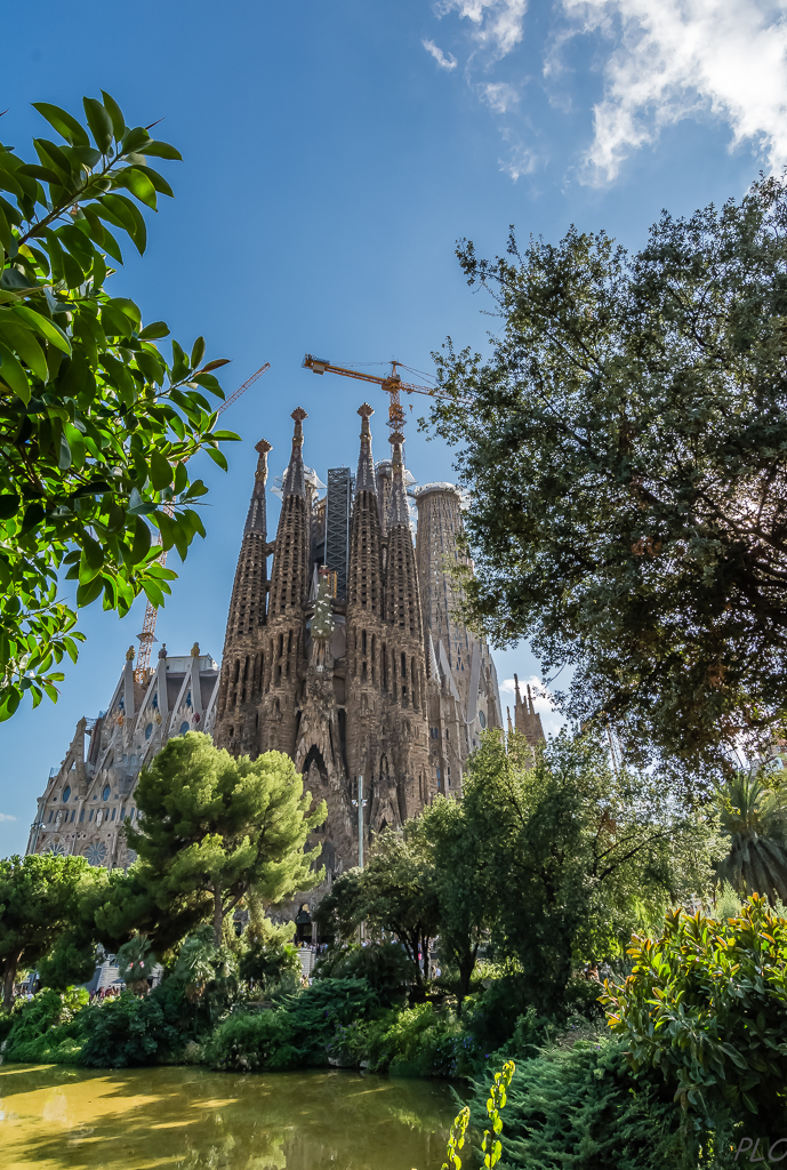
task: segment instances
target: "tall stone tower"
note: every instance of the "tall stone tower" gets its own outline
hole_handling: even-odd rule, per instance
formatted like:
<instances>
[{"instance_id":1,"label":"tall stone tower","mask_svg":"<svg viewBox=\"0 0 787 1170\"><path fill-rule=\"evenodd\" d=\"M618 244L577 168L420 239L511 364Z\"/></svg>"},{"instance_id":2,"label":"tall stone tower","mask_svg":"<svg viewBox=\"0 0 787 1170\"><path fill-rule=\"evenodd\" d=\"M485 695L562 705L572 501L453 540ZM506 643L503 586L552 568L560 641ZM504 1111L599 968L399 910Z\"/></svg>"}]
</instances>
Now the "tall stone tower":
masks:
<instances>
[{"instance_id":1,"label":"tall stone tower","mask_svg":"<svg viewBox=\"0 0 787 1170\"><path fill-rule=\"evenodd\" d=\"M535 708L531 687L527 685L524 700L521 691L518 676L514 674L515 694L514 720L512 725L510 710L507 711L509 733L514 731L525 737L529 745L534 749L545 743L545 738L541 718Z\"/></svg>"},{"instance_id":2,"label":"tall stone tower","mask_svg":"<svg viewBox=\"0 0 787 1170\"><path fill-rule=\"evenodd\" d=\"M256 754L256 736L258 725L258 698L262 682L264 628L266 623L267 581L267 557L268 553L265 492L267 477L267 457L272 446L263 438L257 444L258 460L253 489L237 564L226 629L215 736L237 754Z\"/></svg>"},{"instance_id":3,"label":"tall stone tower","mask_svg":"<svg viewBox=\"0 0 787 1170\"><path fill-rule=\"evenodd\" d=\"M430 483L418 489L416 495L418 512L417 551L418 572L426 633L426 654L430 669L430 758L439 778L438 789L447 792L461 790L463 765L469 753L478 745L481 733L486 727L501 727L498 683L495 667L486 642L467 628L458 616L461 603L460 586L453 574L458 565L468 563L458 543L462 528L460 495L455 486L448 483Z\"/></svg>"},{"instance_id":4,"label":"tall stone tower","mask_svg":"<svg viewBox=\"0 0 787 1170\"><path fill-rule=\"evenodd\" d=\"M415 815L439 791L459 791L463 764L483 725L500 726L493 666L486 646L463 628L451 605L455 587L445 575L446 562L457 556L456 539L461 522L457 492L448 484L419 500L418 553L413 542L402 434L391 435L391 460L374 465L370 405L360 406L360 447L354 485L348 468L329 470L327 496L319 499L319 481L306 476L303 459L303 410L295 410L292 453L282 482L282 505L275 541L268 544L260 495L264 490L268 443L257 444L260 457L233 588L214 734L217 743L236 754L278 749L292 756L315 799L325 799L329 813L322 831L322 860L329 876L356 862L359 848L357 798L359 776L364 783L364 838ZM267 556L272 550L273 562L268 581Z\"/></svg>"}]
</instances>

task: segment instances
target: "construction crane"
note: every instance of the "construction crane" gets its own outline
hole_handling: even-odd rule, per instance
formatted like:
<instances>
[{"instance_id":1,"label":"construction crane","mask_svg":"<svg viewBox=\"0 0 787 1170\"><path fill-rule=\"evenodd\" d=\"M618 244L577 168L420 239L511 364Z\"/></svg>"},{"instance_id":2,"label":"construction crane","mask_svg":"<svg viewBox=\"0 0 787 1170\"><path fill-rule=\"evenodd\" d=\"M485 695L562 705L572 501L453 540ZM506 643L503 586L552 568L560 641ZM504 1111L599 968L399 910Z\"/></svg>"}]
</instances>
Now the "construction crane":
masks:
<instances>
[{"instance_id":1,"label":"construction crane","mask_svg":"<svg viewBox=\"0 0 787 1170\"><path fill-rule=\"evenodd\" d=\"M134 673L135 680L141 684L146 680L149 668L152 645L155 640L155 633L158 609L148 600L146 606L142 630L138 637L140 643ZM244 382L226 399L221 404L216 412L217 417L222 414L238 400L271 366L267 361ZM174 514L173 504L165 503L161 510L170 517ZM166 562L167 552L162 549L157 562L163 567ZM158 534L157 543L161 545L161 533Z\"/></svg>"},{"instance_id":2,"label":"construction crane","mask_svg":"<svg viewBox=\"0 0 787 1170\"><path fill-rule=\"evenodd\" d=\"M326 360L317 358L310 354L306 354L301 365L317 374L332 373L379 385L389 396L388 426L391 434L403 432L405 418L400 396L402 392L409 394L416 393L432 397L446 397L436 389L404 382L397 372L402 363L391 360L391 373L384 377L331 364Z\"/></svg>"}]
</instances>

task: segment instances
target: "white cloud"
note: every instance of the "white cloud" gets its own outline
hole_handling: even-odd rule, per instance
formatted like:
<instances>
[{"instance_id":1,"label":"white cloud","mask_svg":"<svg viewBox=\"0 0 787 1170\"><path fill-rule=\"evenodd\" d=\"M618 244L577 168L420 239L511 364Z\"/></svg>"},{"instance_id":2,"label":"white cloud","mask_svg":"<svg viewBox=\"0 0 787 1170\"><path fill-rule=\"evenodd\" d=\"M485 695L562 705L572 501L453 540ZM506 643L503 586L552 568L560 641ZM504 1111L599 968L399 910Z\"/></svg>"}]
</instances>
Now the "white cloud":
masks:
<instances>
[{"instance_id":1,"label":"white cloud","mask_svg":"<svg viewBox=\"0 0 787 1170\"><path fill-rule=\"evenodd\" d=\"M0 813L0 823L14 822L18 819L14 816L9 814Z\"/></svg>"},{"instance_id":2,"label":"white cloud","mask_svg":"<svg viewBox=\"0 0 787 1170\"><path fill-rule=\"evenodd\" d=\"M432 40L424 39L422 43L423 48L431 55L441 69L450 71L456 68L457 61L453 54L443 52Z\"/></svg>"},{"instance_id":3,"label":"white cloud","mask_svg":"<svg viewBox=\"0 0 787 1170\"><path fill-rule=\"evenodd\" d=\"M506 174L516 183L522 176L534 173L538 167L540 161L538 156L524 144L516 144L510 149L508 157L499 159L499 169Z\"/></svg>"},{"instance_id":4,"label":"white cloud","mask_svg":"<svg viewBox=\"0 0 787 1170\"><path fill-rule=\"evenodd\" d=\"M519 103L519 93L513 85L501 82L495 83L487 83L481 86L481 92L483 99L496 114L506 114Z\"/></svg>"},{"instance_id":5,"label":"white cloud","mask_svg":"<svg viewBox=\"0 0 787 1170\"><path fill-rule=\"evenodd\" d=\"M578 31L598 33L614 44L603 66L604 94L594 109L594 138L585 158L591 182L614 181L627 154L653 142L664 127L706 110L730 124L733 145L751 141L761 150L769 166L776 171L787 163L787 23L780 5L767 0L662 0L657 5L650 0L562 0L565 13L577 23Z\"/></svg>"},{"instance_id":6,"label":"white cloud","mask_svg":"<svg viewBox=\"0 0 787 1170\"><path fill-rule=\"evenodd\" d=\"M663 129L687 118L710 114L730 127L732 147L747 143L760 152L766 165L776 172L787 164L787 19L782 0L623 0L558 0L554 10L561 15L549 30L543 52L543 83L552 89L559 78L564 84L569 76L562 59L563 46L579 34L592 35L596 41L584 60L602 75L602 95L593 108L592 141L584 156L583 179L598 184L614 182L627 156L654 143ZM452 16L467 25L465 60L442 53L432 41L423 42L438 64L449 70L462 62L469 84L495 115L505 120L504 137L512 143L523 136L512 125L521 87L509 81L518 58L510 56L525 40L527 0L436 0L432 8L439 20ZM538 159L524 143L499 164L514 180L533 171ZM576 112L579 90L575 84L573 98L558 90L547 94L553 107ZM507 62L508 81L499 81L490 73L503 58L512 58Z\"/></svg>"},{"instance_id":7,"label":"white cloud","mask_svg":"<svg viewBox=\"0 0 787 1170\"><path fill-rule=\"evenodd\" d=\"M469 21L472 26L471 36L477 47L490 53L493 58L498 60L506 56L522 41L524 33L524 20L527 8L527 0L439 0L434 9L440 19L454 12L462 19Z\"/></svg>"}]
</instances>

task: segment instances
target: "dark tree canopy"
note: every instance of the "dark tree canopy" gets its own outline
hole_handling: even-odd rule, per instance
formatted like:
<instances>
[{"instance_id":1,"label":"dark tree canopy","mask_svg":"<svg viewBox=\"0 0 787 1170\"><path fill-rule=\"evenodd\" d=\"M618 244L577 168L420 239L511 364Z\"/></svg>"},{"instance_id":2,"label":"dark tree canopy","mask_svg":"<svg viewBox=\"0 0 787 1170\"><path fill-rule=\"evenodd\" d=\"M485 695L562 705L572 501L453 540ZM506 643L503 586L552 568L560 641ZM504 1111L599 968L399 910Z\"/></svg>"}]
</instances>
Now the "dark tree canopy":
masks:
<instances>
[{"instance_id":1,"label":"dark tree canopy","mask_svg":"<svg viewBox=\"0 0 787 1170\"><path fill-rule=\"evenodd\" d=\"M460 476L473 494L466 520L477 576L468 583L469 608L476 621L500 644L528 636L549 675L567 664L575 668L565 706L578 720L611 721L630 749L659 751L682 763L721 764L733 742L770 736L783 724L787 701L787 182L762 178L743 198L678 219L664 212L640 252L632 255L607 236L570 230L556 246L533 238L521 252L512 231L506 256L481 261L468 241L457 252L468 281L491 293L499 320L487 359L448 342L437 359L444 399L431 416L437 432L456 447Z\"/></svg>"}]
</instances>

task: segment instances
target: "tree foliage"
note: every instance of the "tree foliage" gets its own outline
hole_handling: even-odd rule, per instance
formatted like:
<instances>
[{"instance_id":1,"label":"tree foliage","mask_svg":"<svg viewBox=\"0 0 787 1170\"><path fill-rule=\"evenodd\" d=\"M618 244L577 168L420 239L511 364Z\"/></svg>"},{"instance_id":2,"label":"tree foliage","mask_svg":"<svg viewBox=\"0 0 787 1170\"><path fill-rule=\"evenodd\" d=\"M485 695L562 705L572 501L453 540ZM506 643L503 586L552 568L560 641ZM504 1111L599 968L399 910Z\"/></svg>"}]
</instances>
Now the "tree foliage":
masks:
<instances>
[{"instance_id":1,"label":"tree foliage","mask_svg":"<svg viewBox=\"0 0 787 1170\"><path fill-rule=\"evenodd\" d=\"M770 1134L784 1119L787 1106L783 1071L787 1048L783 1018L787 1004L787 921L771 914L764 898L754 894L738 917L721 922L698 913L692 917L678 910L668 915L660 939L635 938L630 949L634 969L624 985L609 987L605 996L611 1028L625 1038L633 1067L654 1070L663 1077L687 1117L716 1128L748 1118Z\"/></svg>"},{"instance_id":2,"label":"tree foliage","mask_svg":"<svg viewBox=\"0 0 787 1170\"><path fill-rule=\"evenodd\" d=\"M205 342L199 337L188 353L173 339L170 358L156 344L170 334L164 321L143 324L141 309L128 297L110 295L106 286L128 240L143 255L147 231L141 208L156 210L159 196L172 196L170 185L150 161L180 159L177 149L153 137L152 127L128 126L116 102L104 92L101 100L84 98L85 122L46 102L35 106L59 139L35 138L33 162L0 143L0 589L5 599L0 624L0 720L11 716L26 692L36 706L44 694L55 700L64 653L76 660L78 649L77 610L101 597L104 606L123 614L142 591L154 605L162 604L174 573L158 564L152 537L157 529L164 549L175 547L183 558L194 536L205 532L194 503L207 491L200 479L190 479L186 462L201 449L226 468L220 443L236 436L215 430L216 413L207 396L224 397L213 372L224 360L204 362ZM61 598L63 576L75 582L74 600Z\"/></svg>"},{"instance_id":3,"label":"tree foliage","mask_svg":"<svg viewBox=\"0 0 787 1170\"><path fill-rule=\"evenodd\" d=\"M414 982L421 987L425 971L428 977L428 958L429 942L437 933L439 917L434 858L418 818L406 822L401 831L385 830L376 840L365 869L352 868L338 877L318 910L318 921L341 938L349 939L363 921L372 935L393 934L404 948L412 964Z\"/></svg>"},{"instance_id":4,"label":"tree foliage","mask_svg":"<svg viewBox=\"0 0 787 1170\"><path fill-rule=\"evenodd\" d=\"M444 400L435 402L432 419L437 432L456 447L460 477L473 493L466 524L475 556L475 577L467 581L470 615L500 643L530 637L547 673L571 663L575 669L565 704L578 720L612 721L632 752L658 749L677 761L722 765L730 745L744 735L769 736L785 717L787 623L787 180L762 179L741 199L679 219L663 212L643 250L631 255L603 232L589 235L572 228L557 245L533 238L522 252L512 231L506 255L487 262L465 240L457 252L468 281L491 294L497 323L488 359L448 342L437 360Z\"/></svg>"},{"instance_id":5,"label":"tree foliage","mask_svg":"<svg viewBox=\"0 0 787 1170\"><path fill-rule=\"evenodd\" d=\"M80 898L94 879L92 869L84 858L76 856L62 857L51 854L33 854L22 858L15 856L0 861L0 962L4 1007L9 1008L12 1001L14 984L20 966L33 966L49 952L59 937L67 931L79 913Z\"/></svg>"},{"instance_id":6,"label":"tree foliage","mask_svg":"<svg viewBox=\"0 0 787 1170\"><path fill-rule=\"evenodd\" d=\"M765 776L760 769L749 772L741 771L732 776L719 791L720 815L720 830L729 850L718 866L720 878L729 882L739 894L746 895L757 892L765 896L773 903L787 901L787 799L780 787L769 787Z\"/></svg>"},{"instance_id":7,"label":"tree foliage","mask_svg":"<svg viewBox=\"0 0 787 1170\"><path fill-rule=\"evenodd\" d=\"M279 752L266 752L253 761L247 757L233 758L227 751L216 749L208 735L191 732L171 740L141 774L134 794L141 818L136 830L126 823L126 837L139 858L137 877L150 888L160 915L166 919L171 904L195 907L212 916L215 945L221 944L224 921L250 890L268 905L314 885L320 876L311 868L318 851L304 849L310 831L325 820L325 804L311 810L312 800L290 758Z\"/></svg>"},{"instance_id":8,"label":"tree foliage","mask_svg":"<svg viewBox=\"0 0 787 1170\"><path fill-rule=\"evenodd\" d=\"M549 1013L559 1008L573 967L622 954L633 929L660 920L666 907L708 887L718 852L713 826L697 814L676 812L660 792L657 780L613 768L605 751L591 738L559 737L533 761L532 751L522 737L514 737L507 750L498 733L489 733L472 759L465 778L463 808L469 830L480 842L481 863L475 877L489 911L489 928L501 954L517 959L537 1009Z\"/></svg>"}]
</instances>

